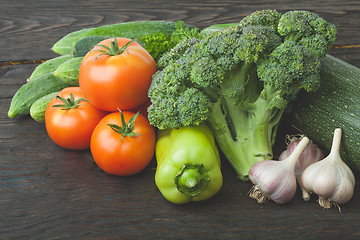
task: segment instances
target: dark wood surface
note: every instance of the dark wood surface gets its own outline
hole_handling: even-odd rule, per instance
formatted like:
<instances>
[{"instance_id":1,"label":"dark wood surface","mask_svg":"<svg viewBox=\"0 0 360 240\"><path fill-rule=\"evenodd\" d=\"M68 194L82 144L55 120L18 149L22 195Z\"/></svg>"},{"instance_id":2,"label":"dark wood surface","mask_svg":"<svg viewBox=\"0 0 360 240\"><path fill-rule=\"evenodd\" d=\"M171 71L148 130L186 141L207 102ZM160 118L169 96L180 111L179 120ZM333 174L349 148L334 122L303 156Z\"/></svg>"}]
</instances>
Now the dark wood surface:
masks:
<instances>
[{"instance_id":1,"label":"dark wood surface","mask_svg":"<svg viewBox=\"0 0 360 240\"><path fill-rule=\"evenodd\" d=\"M207 201L182 205L175 205L166 201L157 189L154 180L156 165L154 161L140 174L129 177L115 177L102 172L94 163L89 151L76 152L62 149L51 142L43 125L35 122L29 117L9 119L7 113L11 98L18 88L23 84L37 65L21 61L48 59L57 56L50 49L55 42L67 33L84 28L127 21L146 20L183 20L190 24L203 28L213 24L239 21L243 16L256 10L269 8L281 11L304 9L313 11L335 24L339 30L335 48L330 53L360 68L360 4L358 0L317 0L293 1L289 0L267 1L167 1L163 0L145 1L94 1L88 0L74 1L66 0L12 1L0 0L0 191L0 239L338 239L360 239L360 189L357 183L354 198L348 203L343 205L341 214L336 209L324 210L318 206L315 196L308 202L302 201L299 191L293 201L285 205L278 205L272 202L260 205L246 195L252 184L237 179L233 170L226 161L222 161L224 183L220 193ZM283 126L278 136L280 144L285 130Z\"/></svg>"}]
</instances>

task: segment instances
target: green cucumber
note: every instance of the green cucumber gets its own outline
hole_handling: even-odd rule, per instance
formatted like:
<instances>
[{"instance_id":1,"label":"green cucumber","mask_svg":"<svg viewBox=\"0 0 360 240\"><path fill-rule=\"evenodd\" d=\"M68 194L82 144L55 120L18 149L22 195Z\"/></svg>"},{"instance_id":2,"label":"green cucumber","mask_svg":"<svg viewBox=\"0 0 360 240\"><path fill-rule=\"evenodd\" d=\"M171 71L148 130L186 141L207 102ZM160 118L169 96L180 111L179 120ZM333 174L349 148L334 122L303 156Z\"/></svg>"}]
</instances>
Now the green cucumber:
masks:
<instances>
[{"instance_id":1,"label":"green cucumber","mask_svg":"<svg viewBox=\"0 0 360 240\"><path fill-rule=\"evenodd\" d=\"M66 83L70 84L74 86L79 86L79 81L78 81L80 65L83 58L84 57L77 57L69 60L65 62L58 67L53 74L54 74L54 76L59 78Z\"/></svg>"},{"instance_id":2,"label":"green cucumber","mask_svg":"<svg viewBox=\"0 0 360 240\"><path fill-rule=\"evenodd\" d=\"M52 99L58 95L60 91L56 91L46 95L40 98L33 103L30 108L30 115L35 121L40 122L44 122L45 120L45 111L48 105Z\"/></svg>"},{"instance_id":3,"label":"green cucumber","mask_svg":"<svg viewBox=\"0 0 360 240\"><path fill-rule=\"evenodd\" d=\"M76 42L73 49L72 48L72 53L75 58L78 57L83 57L94 47L100 42L103 40L110 38L112 38L108 36L90 36L83 38Z\"/></svg>"},{"instance_id":4,"label":"green cucumber","mask_svg":"<svg viewBox=\"0 0 360 240\"><path fill-rule=\"evenodd\" d=\"M304 133L325 151L329 152L332 144L333 131L337 128L342 128L341 158L355 171L360 171L360 98L360 69L333 56L328 55L322 60L321 67L321 85L319 90L314 93L301 92L293 104L291 113L286 118L291 124Z\"/></svg>"},{"instance_id":5,"label":"green cucumber","mask_svg":"<svg viewBox=\"0 0 360 240\"><path fill-rule=\"evenodd\" d=\"M160 32L165 33L169 35L176 29L175 22L167 21L134 21L132 22L126 22L102 26L94 28L88 28L76 31L68 34L58 41L53 45L52 50L56 53L60 55L65 55L72 54L72 51L77 41L88 36L103 36L118 37L137 38L149 34Z\"/></svg>"},{"instance_id":6,"label":"green cucumber","mask_svg":"<svg viewBox=\"0 0 360 240\"><path fill-rule=\"evenodd\" d=\"M59 65L72 58L73 58L72 55L62 55L64 56L59 56L48 60L43 63L42 63L36 67L28 79L28 81L30 81L42 75L51 73L55 71Z\"/></svg>"},{"instance_id":7,"label":"green cucumber","mask_svg":"<svg viewBox=\"0 0 360 240\"><path fill-rule=\"evenodd\" d=\"M30 108L33 103L40 98L52 92L59 91L66 87L71 86L71 85L64 82L50 73L48 74L42 75L36 78L31 81L24 84L15 94L12 99L8 113L9 118L13 118L17 116L26 115L30 113Z\"/></svg>"}]
</instances>

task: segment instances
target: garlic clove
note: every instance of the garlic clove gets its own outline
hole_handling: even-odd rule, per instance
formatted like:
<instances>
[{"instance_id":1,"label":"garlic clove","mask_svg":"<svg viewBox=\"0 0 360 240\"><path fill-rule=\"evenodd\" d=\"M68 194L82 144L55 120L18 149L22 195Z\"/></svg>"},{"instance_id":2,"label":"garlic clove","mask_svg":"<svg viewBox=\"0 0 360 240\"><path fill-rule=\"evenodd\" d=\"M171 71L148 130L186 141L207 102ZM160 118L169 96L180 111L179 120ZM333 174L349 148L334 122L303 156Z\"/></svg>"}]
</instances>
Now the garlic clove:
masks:
<instances>
[{"instance_id":1,"label":"garlic clove","mask_svg":"<svg viewBox=\"0 0 360 240\"><path fill-rule=\"evenodd\" d=\"M352 198L354 191L355 182L355 178L353 173L349 167L342 160L337 162L337 169L338 177L339 181L337 186L333 193L329 198L332 201L338 204L342 204L347 202Z\"/></svg>"},{"instance_id":2,"label":"garlic clove","mask_svg":"<svg viewBox=\"0 0 360 240\"><path fill-rule=\"evenodd\" d=\"M318 195L323 197L328 198L332 195L334 187L336 183L335 177L332 178L328 176L336 176L336 168L332 165L330 166L325 162L320 161L319 164L315 164L311 165L307 168L303 174L302 181L302 185L307 191L316 193Z\"/></svg>"},{"instance_id":3,"label":"garlic clove","mask_svg":"<svg viewBox=\"0 0 360 240\"><path fill-rule=\"evenodd\" d=\"M311 141L309 141L305 148L301 153L296 163L295 168L295 173L297 182L302 192L302 198L306 201L310 200L310 195L305 189L302 185L301 181L301 177L303 172L307 167L313 163L318 161L324 158L323 151L318 147ZM286 150L281 153L279 157L279 161L283 160L290 156L301 140L305 135L294 135L292 136L287 136L287 146Z\"/></svg>"},{"instance_id":4,"label":"garlic clove","mask_svg":"<svg viewBox=\"0 0 360 240\"><path fill-rule=\"evenodd\" d=\"M325 208L330 208L333 204L330 203L341 204L348 202L352 197L354 192L355 182L355 178L353 173L351 170L341 158L340 153L341 134L343 133L338 127L334 132L332 147L329 155L321 161L314 163L304 170L302 177L302 184L307 191L315 193L319 196L319 204Z\"/></svg>"},{"instance_id":5,"label":"garlic clove","mask_svg":"<svg viewBox=\"0 0 360 240\"><path fill-rule=\"evenodd\" d=\"M295 170L296 175L301 175L304 170L310 165L313 163L318 161L324 158L324 156L323 151L310 140L309 142L301 153L296 163ZM283 161L282 160L287 158L294 150L305 135L296 135L294 136L287 136L287 141L288 139L286 150L281 153L279 157L279 161Z\"/></svg>"},{"instance_id":6,"label":"garlic clove","mask_svg":"<svg viewBox=\"0 0 360 240\"><path fill-rule=\"evenodd\" d=\"M282 204L289 202L294 196L296 192L296 185L295 168L296 162L304 148L308 144L309 140L306 136L300 142L294 151L285 159L283 161L267 160L255 163L251 168L249 172L249 180L253 183L255 187L250 190L249 195L252 198L256 199L259 203L263 203L266 200L263 200L269 198L277 203Z\"/></svg>"},{"instance_id":7,"label":"garlic clove","mask_svg":"<svg viewBox=\"0 0 360 240\"><path fill-rule=\"evenodd\" d=\"M279 184L275 185L276 187L273 192L269 193L269 198L273 200L275 202L280 204L284 204L290 201L295 196L296 190L296 178L294 177L294 173L291 171L287 171L285 175L281 176L284 177L279 181L278 179Z\"/></svg>"},{"instance_id":8,"label":"garlic clove","mask_svg":"<svg viewBox=\"0 0 360 240\"><path fill-rule=\"evenodd\" d=\"M296 189L296 181L294 171L287 171L288 165L277 161L271 160L264 160L253 165L249 172L249 178L251 182L260 189L263 194L259 196L267 196L258 203L263 203L269 198L276 202L281 204L289 201L294 196Z\"/></svg>"},{"instance_id":9,"label":"garlic clove","mask_svg":"<svg viewBox=\"0 0 360 240\"><path fill-rule=\"evenodd\" d=\"M347 202L352 198L354 190L353 185L353 184L349 178L345 178L339 185L336 191L329 199L334 202L340 204L346 203Z\"/></svg>"}]
</instances>

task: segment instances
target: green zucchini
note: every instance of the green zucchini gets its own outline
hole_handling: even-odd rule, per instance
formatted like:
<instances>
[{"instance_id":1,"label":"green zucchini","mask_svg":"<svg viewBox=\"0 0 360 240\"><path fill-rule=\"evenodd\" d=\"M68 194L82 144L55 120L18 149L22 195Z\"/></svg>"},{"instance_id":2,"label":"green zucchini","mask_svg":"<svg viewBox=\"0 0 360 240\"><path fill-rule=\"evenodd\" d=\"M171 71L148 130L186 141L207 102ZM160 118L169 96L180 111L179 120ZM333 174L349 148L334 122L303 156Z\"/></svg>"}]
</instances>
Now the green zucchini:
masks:
<instances>
[{"instance_id":1,"label":"green zucchini","mask_svg":"<svg viewBox=\"0 0 360 240\"><path fill-rule=\"evenodd\" d=\"M56 53L60 55L66 55L71 54L76 42L85 37L90 36L104 36L117 37L138 38L138 37L159 32L165 33L170 35L176 29L175 22L167 21L134 21L132 22L126 22L102 26L94 28L88 28L76 31L68 34L58 41L53 45L52 50Z\"/></svg>"},{"instance_id":2,"label":"green zucchini","mask_svg":"<svg viewBox=\"0 0 360 240\"><path fill-rule=\"evenodd\" d=\"M45 111L48 105L52 99L58 95L60 91L56 91L46 95L40 98L33 103L30 108L30 115L35 121L40 122L44 122L45 120Z\"/></svg>"},{"instance_id":3,"label":"green zucchini","mask_svg":"<svg viewBox=\"0 0 360 240\"><path fill-rule=\"evenodd\" d=\"M42 75L36 78L31 81L24 84L15 94L12 99L8 113L9 118L13 118L17 116L26 115L30 113L30 108L33 103L40 98L52 92L59 91L62 89L71 85L64 82L50 73L48 74Z\"/></svg>"},{"instance_id":4,"label":"green zucchini","mask_svg":"<svg viewBox=\"0 0 360 240\"><path fill-rule=\"evenodd\" d=\"M83 38L76 42L73 49L72 48L72 53L75 58L78 57L83 57L94 47L100 42L103 40L110 38L112 38L108 36L90 36Z\"/></svg>"},{"instance_id":5,"label":"green zucchini","mask_svg":"<svg viewBox=\"0 0 360 240\"><path fill-rule=\"evenodd\" d=\"M360 98L360 69L333 56L328 55L322 60L321 67L321 85L319 90L314 93L301 92L292 106L292 110L287 120L298 129L304 133L325 151L329 152L331 147L333 131L337 128L341 128L343 132L342 137L341 158L355 171L360 171Z\"/></svg>"},{"instance_id":6,"label":"green zucchini","mask_svg":"<svg viewBox=\"0 0 360 240\"><path fill-rule=\"evenodd\" d=\"M51 73L55 71L59 65L72 58L73 58L72 55L62 55L48 60L43 63L42 63L36 67L28 79L28 81L30 81L38 77L38 76Z\"/></svg>"},{"instance_id":7,"label":"green zucchini","mask_svg":"<svg viewBox=\"0 0 360 240\"><path fill-rule=\"evenodd\" d=\"M77 57L69 60L65 62L58 67L53 74L57 77L59 78L66 83L70 84L74 86L79 86L79 82L78 80L80 67L83 57Z\"/></svg>"}]
</instances>

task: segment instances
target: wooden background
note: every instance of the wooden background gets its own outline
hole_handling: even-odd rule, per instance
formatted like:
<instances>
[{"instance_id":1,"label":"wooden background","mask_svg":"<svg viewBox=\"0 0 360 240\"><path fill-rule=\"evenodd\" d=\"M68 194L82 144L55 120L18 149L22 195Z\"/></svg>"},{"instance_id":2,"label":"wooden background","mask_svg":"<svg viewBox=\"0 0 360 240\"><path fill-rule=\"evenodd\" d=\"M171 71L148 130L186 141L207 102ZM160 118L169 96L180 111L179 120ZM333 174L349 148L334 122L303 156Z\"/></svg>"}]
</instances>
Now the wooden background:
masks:
<instances>
[{"instance_id":1,"label":"wooden background","mask_svg":"<svg viewBox=\"0 0 360 240\"><path fill-rule=\"evenodd\" d=\"M48 59L56 56L50 49L55 42L67 33L84 28L129 21L144 20L164 20L175 21L181 19L200 28L219 23L237 22L244 16L256 10L271 8L282 12L295 9L312 10L338 27L338 41L330 53L360 68L360 4L358 0L316 0L294 1L290 0L266 1L207 1L123 0L119 1L91 0L72 1L68 0L37 1L23 0L16 1L0 0L0 223L0 239L335 239L360 239L360 189L357 183L353 199L342 207L342 212L320 209L314 195L309 203L302 200L299 191L293 201L285 205L278 205L272 202L262 205L246 196L252 184L237 180L233 170L226 161L222 162L224 185L220 192L208 201L183 205L175 205L166 201L155 187L154 178L156 165L154 161L139 175L128 177L115 177L102 172L94 163L89 151L76 152L62 149L51 142L47 135L43 124L37 123L28 117L9 119L7 113L12 96L26 80L37 65L26 61ZM282 136L282 130L279 135L281 145Z\"/></svg>"}]
</instances>

